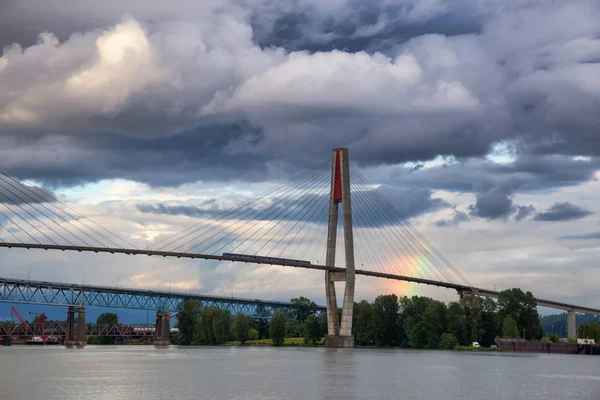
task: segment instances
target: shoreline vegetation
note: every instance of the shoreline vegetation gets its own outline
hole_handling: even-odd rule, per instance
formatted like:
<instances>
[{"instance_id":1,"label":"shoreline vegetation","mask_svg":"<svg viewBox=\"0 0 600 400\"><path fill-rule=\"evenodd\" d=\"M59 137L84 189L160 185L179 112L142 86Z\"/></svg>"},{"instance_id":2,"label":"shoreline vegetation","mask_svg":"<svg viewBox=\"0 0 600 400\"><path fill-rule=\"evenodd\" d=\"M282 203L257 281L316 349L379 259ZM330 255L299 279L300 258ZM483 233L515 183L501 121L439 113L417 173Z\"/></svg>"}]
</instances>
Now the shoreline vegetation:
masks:
<instances>
[{"instance_id":1,"label":"shoreline vegetation","mask_svg":"<svg viewBox=\"0 0 600 400\"><path fill-rule=\"evenodd\" d=\"M543 333L535 297L530 293L515 288L501 291L498 301L471 296L465 296L459 300L446 303L422 296L403 297L399 298L395 295L380 295L373 302L363 301L354 304L354 321L353 332L357 348L397 348L489 351L495 344L496 337L536 340L542 339ZM179 345L237 345L314 346L322 345L324 337L327 333L327 315L316 315L317 305L309 299L301 297L291 300L293 310L286 315L282 312L274 314L270 320L253 319L243 314L232 316L228 311L213 307L206 307L198 301L186 300L181 305L178 313ZM551 341L557 341L558 337L554 334Z\"/></svg>"}]
</instances>

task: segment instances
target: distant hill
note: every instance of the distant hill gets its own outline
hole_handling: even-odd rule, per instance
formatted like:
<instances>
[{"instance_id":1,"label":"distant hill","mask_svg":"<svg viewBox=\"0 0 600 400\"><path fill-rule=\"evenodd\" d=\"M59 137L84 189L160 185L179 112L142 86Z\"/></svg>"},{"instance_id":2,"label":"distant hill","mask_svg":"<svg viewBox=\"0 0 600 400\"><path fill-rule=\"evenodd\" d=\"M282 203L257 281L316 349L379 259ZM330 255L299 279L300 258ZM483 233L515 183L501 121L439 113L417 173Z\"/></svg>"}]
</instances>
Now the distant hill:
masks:
<instances>
[{"instance_id":1,"label":"distant hill","mask_svg":"<svg viewBox=\"0 0 600 400\"><path fill-rule=\"evenodd\" d=\"M567 314L568 313L564 312L559 314L552 314L540 317L541 324L545 335L549 335L553 333L558 335L561 337L567 337ZM595 317L590 314L576 314L576 325L578 326L587 323L593 319L600 324L600 317Z\"/></svg>"}]
</instances>

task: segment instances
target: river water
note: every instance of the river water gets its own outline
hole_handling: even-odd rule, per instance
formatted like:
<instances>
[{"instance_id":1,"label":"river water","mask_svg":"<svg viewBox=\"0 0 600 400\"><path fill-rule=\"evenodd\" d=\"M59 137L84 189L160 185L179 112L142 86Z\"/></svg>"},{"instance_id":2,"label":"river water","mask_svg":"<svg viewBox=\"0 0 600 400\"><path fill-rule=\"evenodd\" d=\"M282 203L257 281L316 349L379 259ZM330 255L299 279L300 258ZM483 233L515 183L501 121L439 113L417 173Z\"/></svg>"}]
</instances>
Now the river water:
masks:
<instances>
[{"instance_id":1,"label":"river water","mask_svg":"<svg viewBox=\"0 0 600 400\"><path fill-rule=\"evenodd\" d=\"M178 399L231 399L242 400L277 399L438 399L460 400L479 399L533 400L545 399L600 399L600 356L547 355L365 349L286 348L258 347L208 347L155 349L149 346L88 346L83 349L68 349L57 346L37 347L13 346L0 348L0 400L138 399L149 400Z\"/></svg>"}]
</instances>

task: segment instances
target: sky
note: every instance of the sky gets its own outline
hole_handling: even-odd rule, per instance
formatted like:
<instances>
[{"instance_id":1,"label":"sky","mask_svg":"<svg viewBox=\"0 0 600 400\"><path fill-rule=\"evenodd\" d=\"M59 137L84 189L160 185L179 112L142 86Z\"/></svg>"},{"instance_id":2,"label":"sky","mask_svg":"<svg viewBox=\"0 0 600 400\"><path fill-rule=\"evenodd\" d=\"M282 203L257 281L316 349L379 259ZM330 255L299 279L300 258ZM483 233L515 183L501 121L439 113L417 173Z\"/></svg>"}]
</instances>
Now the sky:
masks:
<instances>
[{"instance_id":1,"label":"sky","mask_svg":"<svg viewBox=\"0 0 600 400\"><path fill-rule=\"evenodd\" d=\"M348 147L352 162L434 246L476 286L501 289L519 286L539 297L600 308L596 282L600 277L599 175L600 163L600 3L594 0L458 0L205 0L128 0L43 2L38 0L5 0L0 20L0 165L30 182L43 186L76 210L143 248L198 221L198 210L227 208L328 159L334 147ZM320 272L281 268L119 256L24 251L2 250L1 276L148 288L158 288L283 300L303 295L324 304L324 278ZM372 300L377 294L425 295L444 300L457 299L453 291L359 277L356 297Z\"/></svg>"}]
</instances>

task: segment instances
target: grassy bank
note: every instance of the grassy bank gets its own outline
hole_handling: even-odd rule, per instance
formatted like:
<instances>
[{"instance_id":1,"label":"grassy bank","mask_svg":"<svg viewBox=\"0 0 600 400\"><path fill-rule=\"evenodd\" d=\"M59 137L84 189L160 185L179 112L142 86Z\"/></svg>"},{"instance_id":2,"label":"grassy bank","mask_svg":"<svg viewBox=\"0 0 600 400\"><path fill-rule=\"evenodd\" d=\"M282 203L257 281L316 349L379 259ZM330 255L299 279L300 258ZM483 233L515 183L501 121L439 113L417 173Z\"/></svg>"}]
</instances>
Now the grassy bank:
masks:
<instances>
[{"instance_id":1,"label":"grassy bank","mask_svg":"<svg viewBox=\"0 0 600 400\"><path fill-rule=\"evenodd\" d=\"M282 346L297 346L304 347L302 346L312 347L316 346L311 343L305 343L304 338L300 337L301 338L286 338ZM258 340L250 340L246 342L246 345L273 345L272 339L260 339ZM240 343L235 341L231 341L226 344L233 345L239 345ZM322 345L324 341L323 338L318 341L316 345Z\"/></svg>"}]
</instances>

